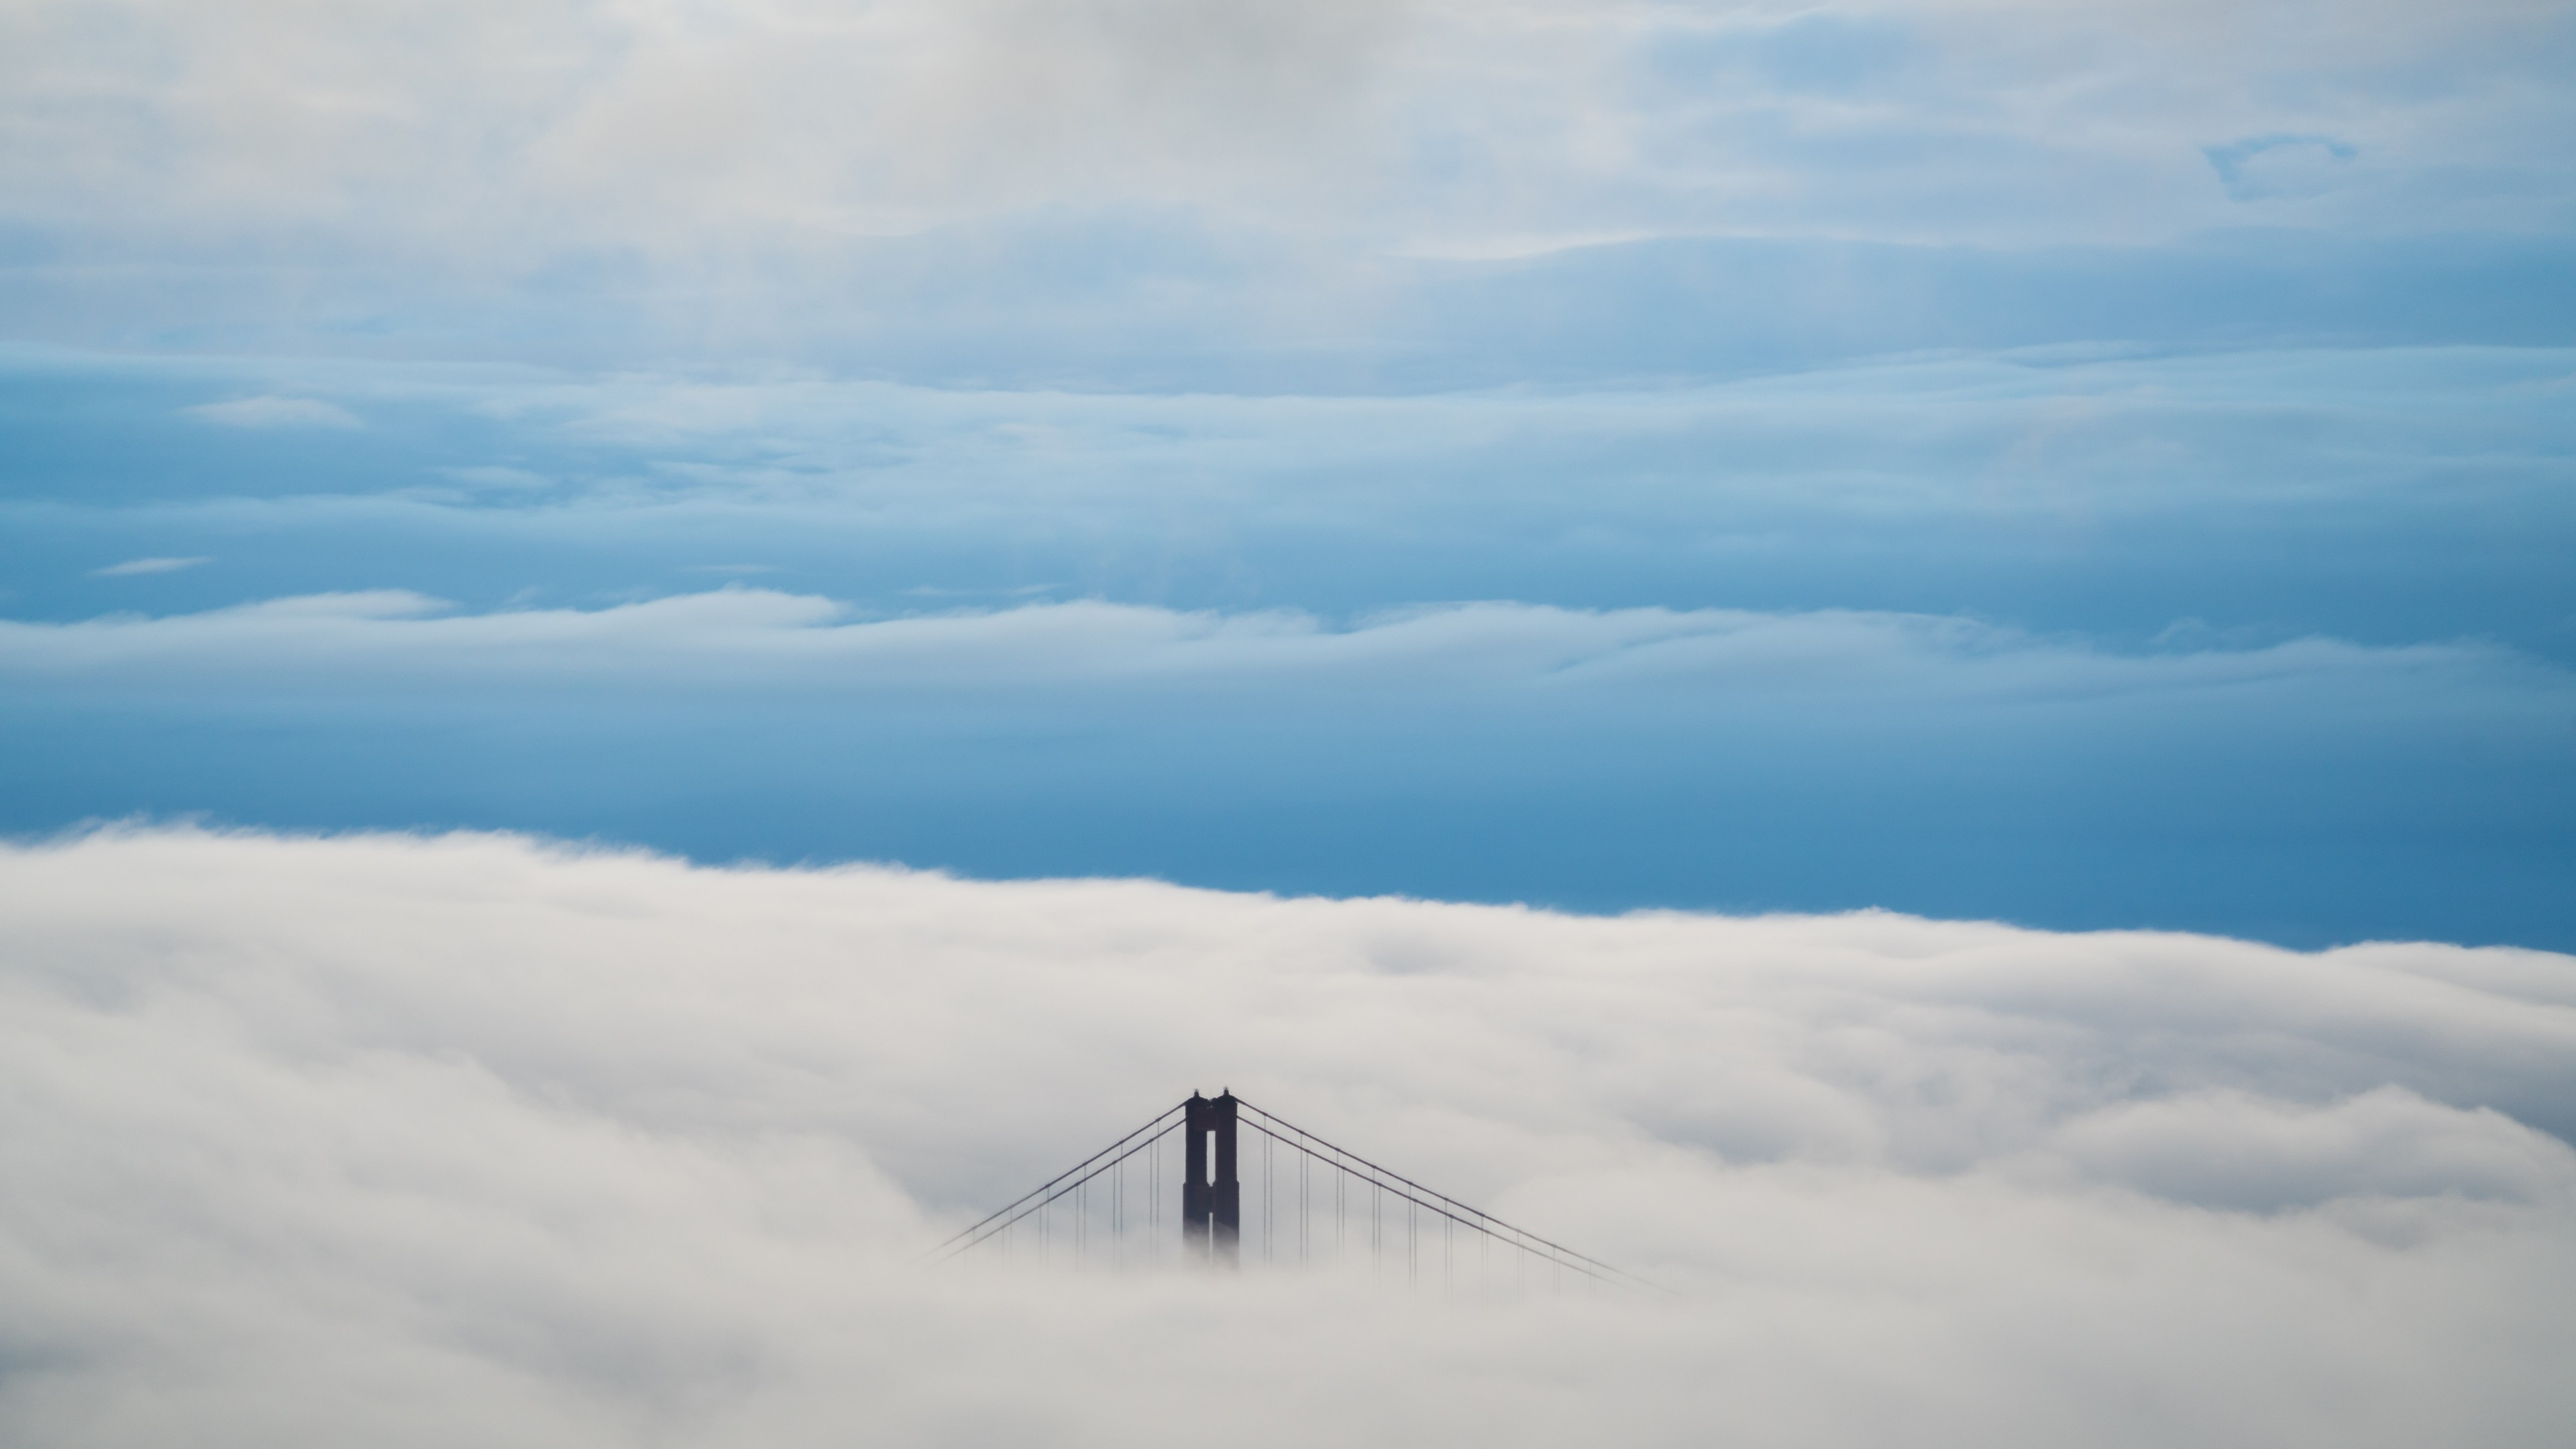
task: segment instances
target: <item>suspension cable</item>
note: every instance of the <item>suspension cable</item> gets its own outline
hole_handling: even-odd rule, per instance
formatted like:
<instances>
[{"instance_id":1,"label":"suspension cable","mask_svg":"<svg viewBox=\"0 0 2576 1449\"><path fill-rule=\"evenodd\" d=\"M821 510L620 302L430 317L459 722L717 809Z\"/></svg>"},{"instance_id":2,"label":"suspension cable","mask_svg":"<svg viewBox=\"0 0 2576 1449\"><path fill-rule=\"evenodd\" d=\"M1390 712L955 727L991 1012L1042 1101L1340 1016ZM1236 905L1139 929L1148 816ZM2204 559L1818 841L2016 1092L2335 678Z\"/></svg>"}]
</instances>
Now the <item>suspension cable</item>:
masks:
<instances>
[{"instance_id":1,"label":"suspension cable","mask_svg":"<svg viewBox=\"0 0 2576 1449\"><path fill-rule=\"evenodd\" d=\"M1093 1168L1080 1179L1057 1186L1050 1192L1043 1188L1026 1195L1011 1207L1003 1209L924 1255L924 1260L943 1260L980 1246L1033 1214L1039 1214L1041 1231L1047 1227L1046 1209L1055 1201L1096 1177L1157 1143L1180 1124L1169 1124L1153 1136L1131 1146L1114 1158ZM982 1231L1005 1213L1013 1214L987 1231ZM1110 1149L1105 1149L1086 1162L1097 1160ZM970 1241L962 1241L971 1234L979 1234Z\"/></svg>"},{"instance_id":2,"label":"suspension cable","mask_svg":"<svg viewBox=\"0 0 2576 1449\"><path fill-rule=\"evenodd\" d=\"M1271 1131L1259 1123L1250 1123L1253 1129L1372 1187L1371 1212L1372 1259L1383 1253L1379 1226L1381 1194L1393 1196L1408 1206L1407 1235L1408 1278L1412 1277L1414 1252L1411 1209L1418 1208L1430 1211L1447 1220L1560 1267L1605 1282L1624 1282L1647 1287L1654 1286L1623 1271L1571 1251L1559 1249L1562 1257L1506 1235L1514 1232L1552 1248L1556 1245L1503 1223L1487 1214L1477 1213L1478 1221L1450 1209L1454 1206L1463 1207L1435 1192L1421 1197L1397 1184L1407 1181L1389 1173L1383 1179L1339 1163L1302 1143Z\"/></svg>"},{"instance_id":3,"label":"suspension cable","mask_svg":"<svg viewBox=\"0 0 2576 1449\"><path fill-rule=\"evenodd\" d=\"M1130 1132L1071 1168L945 1240L924 1256L938 1256L951 1245L973 1234L1070 1177L1139 1136L1163 1123L1165 1119L1187 1108L1186 1101L1164 1110L1143 1126Z\"/></svg>"},{"instance_id":4,"label":"suspension cable","mask_svg":"<svg viewBox=\"0 0 2576 1449\"><path fill-rule=\"evenodd\" d=\"M1593 1281L1665 1291L1637 1276L1507 1222L1395 1172L1237 1097L1236 1105L1252 1115L1237 1119L1263 1135L1261 1202L1262 1262L1276 1258L1274 1144L1284 1143L1298 1153L1299 1263L1307 1261L1307 1175L1313 1162L1334 1169L1336 1262L1343 1258L1345 1183L1354 1178L1371 1188L1369 1235L1374 1278L1384 1255L1382 1196L1391 1194L1406 1204L1406 1281L1416 1281L1420 1266L1417 1210L1429 1210L1441 1219L1441 1279L1452 1280L1452 1224L1474 1230L1482 1243L1496 1242ZM1007 1255L1011 1229L1033 1214L1038 1217L1040 1260L1045 1260L1054 1201L1071 1193L1073 1255L1078 1263L1087 1256L1089 1230L1088 1183L1103 1172L1110 1172L1111 1254L1123 1260L1126 1183L1122 1164L1141 1153L1147 1154L1147 1219L1158 1239L1162 1220L1161 1143L1179 1124L1171 1119L1188 1108L1186 1102L1173 1106L1033 1190L950 1237L924 1255L925 1260L950 1258L1001 1237Z\"/></svg>"},{"instance_id":5,"label":"suspension cable","mask_svg":"<svg viewBox=\"0 0 2576 1449\"><path fill-rule=\"evenodd\" d=\"M1238 1097L1238 1105L1301 1137L1312 1141L1338 1155L1359 1163L1372 1171L1447 1205L1468 1216L1458 1220L1479 1219L1492 1225L1487 1231L1527 1238L1548 1248L1618 1277L1643 1284L1644 1280L1608 1264L1496 1218L1492 1215L1404 1177Z\"/></svg>"}]
</instances>

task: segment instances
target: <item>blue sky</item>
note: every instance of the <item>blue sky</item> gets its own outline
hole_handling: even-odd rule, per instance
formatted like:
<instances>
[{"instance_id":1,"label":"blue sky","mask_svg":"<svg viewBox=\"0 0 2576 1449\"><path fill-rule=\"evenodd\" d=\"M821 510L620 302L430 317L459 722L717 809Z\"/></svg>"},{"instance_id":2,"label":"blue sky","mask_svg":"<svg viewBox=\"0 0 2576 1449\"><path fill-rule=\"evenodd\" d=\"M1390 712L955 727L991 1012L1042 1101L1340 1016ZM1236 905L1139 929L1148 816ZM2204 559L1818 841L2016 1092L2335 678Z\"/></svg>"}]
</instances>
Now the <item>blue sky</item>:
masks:
<instances>
[{"instance_id":1,"label":"blue sky","mask_svg":"<svg viewBox=\"0 0 2576 1449\"><path fill-rule=\"evenodd\" d=\"M1149 874L1199 885L1625 908L1846 909L2218 931L2305 945L2393 936L2576 947L2576 161L2576 18L2565 6L1868 4L1848 6L1232 3L225 6L83 1L0 11L0 825L27 834L131 814L298 828L496 826L639 843L704 859L893 860L980 875Z\"/></svg>"}]
</instances>

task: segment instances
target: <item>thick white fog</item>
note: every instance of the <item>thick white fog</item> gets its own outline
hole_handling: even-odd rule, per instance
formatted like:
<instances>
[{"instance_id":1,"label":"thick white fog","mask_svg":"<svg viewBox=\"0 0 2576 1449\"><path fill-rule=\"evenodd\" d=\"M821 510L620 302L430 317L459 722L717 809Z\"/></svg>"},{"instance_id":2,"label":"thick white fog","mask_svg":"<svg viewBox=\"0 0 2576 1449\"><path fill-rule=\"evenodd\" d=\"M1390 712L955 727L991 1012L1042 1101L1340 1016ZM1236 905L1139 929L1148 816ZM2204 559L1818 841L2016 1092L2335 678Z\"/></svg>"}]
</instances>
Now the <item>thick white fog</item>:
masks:
<instances>
[{"instance_id":1,"label":"thick white fog","mask_svg":"<svg viewBox=\"0 0 2576 1449\"><path fill-rule=\"evenodd\" d=\"M0 1441L111 1446L1397 1443L2554 1445L2576 1412L2564 1358L2576 1315L2576 959L2406 943L2309 954L2196 936L2055 933L1893 916L1588 918L1400 900L1285 900L1112 880L987 884L887 869L729 870L489 836L308 839L133 828L0 851ZM1227 1087L1429 1183L1655 1280L1662 1293L1480 1295L1323 1274L1178 1275L916 1262L935 1240L1190 1092Z\"/></svg>"}]
</instances>

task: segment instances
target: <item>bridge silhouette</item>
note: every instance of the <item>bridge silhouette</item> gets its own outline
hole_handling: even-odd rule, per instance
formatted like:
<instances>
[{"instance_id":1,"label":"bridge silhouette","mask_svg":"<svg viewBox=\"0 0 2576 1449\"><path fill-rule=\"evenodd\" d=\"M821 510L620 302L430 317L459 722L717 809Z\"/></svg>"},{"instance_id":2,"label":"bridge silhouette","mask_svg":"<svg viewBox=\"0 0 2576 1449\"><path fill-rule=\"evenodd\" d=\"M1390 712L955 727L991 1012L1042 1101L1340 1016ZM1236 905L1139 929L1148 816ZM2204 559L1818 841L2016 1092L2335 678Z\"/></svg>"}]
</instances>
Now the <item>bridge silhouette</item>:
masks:
<instances>
[{"instance_id":1,"label":"bridge silhouette","mask_svg":"<svg viewBox=\"0 0 2576 1449\"><path fill-rule=\"evenodd\" d=\"M1280 1118L1226 1090L1212 1099L1196 1093L946 1240L928 1256L942 1262L972 1255L1111 1267L1189 1266L1240 1271L1248 1262L1260 1268L1365 1268L1372 1277L1391 1277L1400 1261L1406 1283L1651 1288L1643 1279L1440 1193Z\"/></svg>"}]
</instances>

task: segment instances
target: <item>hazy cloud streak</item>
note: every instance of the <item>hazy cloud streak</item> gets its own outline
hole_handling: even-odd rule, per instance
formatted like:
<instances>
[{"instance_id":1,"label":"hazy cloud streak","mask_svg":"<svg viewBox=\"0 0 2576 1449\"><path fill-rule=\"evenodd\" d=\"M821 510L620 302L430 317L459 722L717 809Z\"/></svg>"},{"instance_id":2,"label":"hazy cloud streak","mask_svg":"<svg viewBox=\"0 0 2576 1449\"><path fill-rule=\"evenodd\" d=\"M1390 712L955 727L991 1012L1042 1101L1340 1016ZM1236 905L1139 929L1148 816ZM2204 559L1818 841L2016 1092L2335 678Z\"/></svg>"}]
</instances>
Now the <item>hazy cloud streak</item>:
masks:
<instances>
[{"instance_id":1,"label":"hazy cloud streak","mask_svg":"<svg viewBox=\"0 0 2576 1449\"><path fill-rule=\"evenodd\" d=\"M212 561L208 556L186 557L150 557L134 559L88 571L91 577L112 578L151 575L174 572L199 566Z\"/></svg>"},{"instance_id":2,"label":"hazy cloud streak","mask_svg":"<svg viewBox=\"0 0 2576 1449\"><path fill-rule=\"evenodd\" d=\"M790 692L1118 684L1334 686L1375 692L1434 693L1466 684L1561 692L1721 687L1765 693L1893 693L2031 699L2230 688L2298 678L2403 680L2430 673L2564 692L2571 684L2551 667L2476 643L2370 648L2322 638L2263 647L2121 654L1967 619L1846 611L1780 615L1737 610L1576 610L1505 602L1427 606L1333 627L1295 610L1226 615L1090 601L862 620L831 599L737 586L625 606L458 614L442 601L403 591L316 595L163 618L117 616L70 624L0 621L0 670L30 681L224 685L329 681L618 682L644 690L687 690L712 677Z\"/></svg>"},{"instance_id":3,"label":"hazy cloud streak","mask_svg":"<svg viewBox=\"0 0 2576 1449\"><path fill-rule=\"evenodd\" d=\"M191 417L220 426L247 429L357 429L365 426L355 415L336 405L311 398L265 396L192 406L184 410Z\"/></svg>"}]
</instances>

